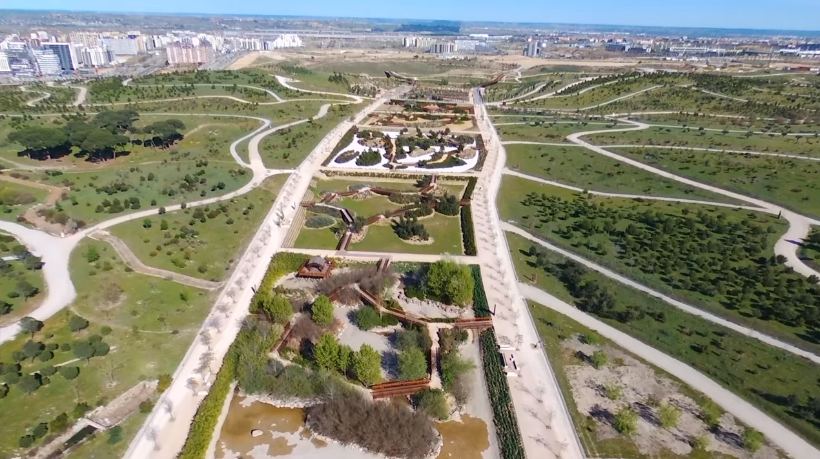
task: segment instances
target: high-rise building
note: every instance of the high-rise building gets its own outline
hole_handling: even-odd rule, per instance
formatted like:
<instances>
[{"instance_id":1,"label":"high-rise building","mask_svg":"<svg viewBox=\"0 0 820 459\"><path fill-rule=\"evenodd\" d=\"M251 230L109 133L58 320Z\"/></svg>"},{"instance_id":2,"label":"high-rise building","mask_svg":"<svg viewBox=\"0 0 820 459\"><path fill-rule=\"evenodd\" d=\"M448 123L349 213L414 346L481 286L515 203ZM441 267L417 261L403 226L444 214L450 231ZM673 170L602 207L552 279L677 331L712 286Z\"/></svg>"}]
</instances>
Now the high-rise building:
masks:
<instances>
[{"instance_id":1,"label":"high-rise building","mask_svg":"<svg viewBox=\"0 0 820 459\"><path fill-rule=\"evenodd\" d=\"M129 56L136 55L140 52L140 47L136 38L122 37L103 37L102 40L104 46L113 52L113 54L119 56Z\"/></svg>"},{"instance_id":2,"label":"high-rise building","mask_svg":"<svg viewBox=\"0 0 820 459\"><path fill-rule=\"evenodd\" d=\"M41 47L45 50L50 50L59 57L61 69L64 71L72 71L78 69L78 59L75 53L74 47L69 43L43 43Z\"/></svg>"},{"instance_id":3,"label":"high-rise building","mask_svg":"<svg viewBox=\"0 0 820 459\"><path fill-rule=\"evenodd\" d=\"M111 57L108 51L101 47L88 47L83 49L81 53L83 64L89 67L101 67L109 65L111 61Z\"/></svg>"},{"instance_id":4,"label":"high-rise building","mask_svg":"<svg viewBox=\"0 0 820 459\"><path fill-rule=\"evenodd\" d=\"M59 75L62 70L59 57L51 50L33 50L32 53L36 61L38 70L40 75Z\"/></svg>"},{"instance_id":5,"label":"high-rise building","mask_svg":"<svg viewBox=\"0 0 820 459\"><path fill-rule=\"evenodd\" d=\"M538 40L531 37L528 40L527 45L524 50L524 55L530 57L538 57L540 54L540 48Z\"/></svg>"}]
</instances>

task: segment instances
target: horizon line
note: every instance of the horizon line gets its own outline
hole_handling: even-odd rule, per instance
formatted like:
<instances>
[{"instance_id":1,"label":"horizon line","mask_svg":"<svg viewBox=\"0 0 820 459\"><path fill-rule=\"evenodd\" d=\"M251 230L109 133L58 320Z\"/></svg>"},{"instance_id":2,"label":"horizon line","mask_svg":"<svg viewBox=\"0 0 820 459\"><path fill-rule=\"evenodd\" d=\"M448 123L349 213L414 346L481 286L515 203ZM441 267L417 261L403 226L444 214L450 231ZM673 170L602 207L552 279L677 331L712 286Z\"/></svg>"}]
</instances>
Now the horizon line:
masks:
<instances>
[{"instance_id":1,"label":"horizon line","mask_svg":"<svg viewBox=\"0 0 820 459\"><path fill-rule=\"evenodd\" d=\"M4 8L0 7L0 11L35 12L88 13L116 15L139 15L200 16L249 17L272 17L318 19L347 19L376 20L380 19L418 21L440 21L466 23L474 23L524 25L544 25L603 27L633 27L679 29L696 29L742 31L777 32L789 32L810 33L817 34L820 38L820 30L812 29L789 29L730 26L725 27L707 26L677 25L616 24L610 24L570 22L544 22L476 20L446 19L442 18L434 19L427 19L404 17L376 17L354 16L337 16L259 13L226 13L137 11L90 10L72 9Z\"/></svg>"}]
</instances>

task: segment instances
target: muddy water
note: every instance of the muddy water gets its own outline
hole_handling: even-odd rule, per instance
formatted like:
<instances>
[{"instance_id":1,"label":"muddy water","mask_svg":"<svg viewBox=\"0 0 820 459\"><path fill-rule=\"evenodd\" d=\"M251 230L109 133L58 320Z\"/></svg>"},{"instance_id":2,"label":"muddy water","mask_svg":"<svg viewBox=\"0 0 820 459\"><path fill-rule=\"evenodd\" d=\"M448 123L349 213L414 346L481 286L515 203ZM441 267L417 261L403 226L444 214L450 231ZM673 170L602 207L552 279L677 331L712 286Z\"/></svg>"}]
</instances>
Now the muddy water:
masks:
<instances>
[{"instance_id":1,"label":"muddy water","mask_svg":"<svg viewBox=\"0 0 820 459\"><path fill-rule=\"evenodd\" d=\"M220 432L215 455L217 459L240 458L262 458L295 457L318 458L333 457L346 458L374 458L375 456L350 447L331 445L313 436L304 424L305 414L303 409L282 408L261 402L243 403L244 397L236 396L232 400L223 426ZM487 424L481 419L463 415L460 420L435 423L445 442L437 459L482 459L482 453L489 449L489 442ZM255 437L250 433L254 430L260 430L263 434Z\"/></svg>"},{"instance_id":2,"label":"muddy water","mask_svg":"<svg viewBox=\"0 0 820 459\"><path fill-rule=\"evenodd\" d=\"M487 425L482 419L463 415L460 422L456 421L449 421L436 423L437 430L441 433L444 443L441 452L436 459L482 459L482 453L489 448L489 442Z\"/></svg>"},{"instance_id":3,"label":"muddy water","mask_svg":"<svg viewBox=\"0 0 820 459\"><path fill-rule=\"evenodd\" d=\"M304 425L304 409L282 408L259 402L254 402L246 406L242 405L243 397L235 396L231 402L229 411L219 437L216 450L216 458L234 457L237 453L242 457L269 457L286 456L292 453L296 444L290 442L289 437L298 432ZM262 435L254 437L250 433L256 429L262 431ZM226 450L235 453L226 455Z\"/></svg>"}]
</instances>

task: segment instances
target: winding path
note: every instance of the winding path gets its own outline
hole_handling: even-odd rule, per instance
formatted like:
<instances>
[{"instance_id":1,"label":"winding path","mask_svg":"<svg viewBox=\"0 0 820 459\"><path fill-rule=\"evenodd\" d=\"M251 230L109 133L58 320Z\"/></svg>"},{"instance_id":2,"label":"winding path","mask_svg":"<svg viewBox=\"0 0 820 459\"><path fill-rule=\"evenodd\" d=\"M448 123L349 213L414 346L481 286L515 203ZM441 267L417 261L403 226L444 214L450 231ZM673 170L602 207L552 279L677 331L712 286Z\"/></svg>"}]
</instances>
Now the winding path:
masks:
<instances>
[{"instance_id":1,"label":"winding path","mask_svg":"<svg viewBox=\"0 0 820 459\"><path fill-rule=\"evenodd\" d=\"M611 279L661 300L683 311L734 331L790 353L810 360L816 364L820 364L820 356L765 334L749 328L680 301L651 288L630 279L574 253L541 239L525 230L510 223L502 222L502 228L509 233L516 234L549 250L555 252L603 275Z\"/></svg>"},{"instance_id":2,"label":"winding path","mask_svg":"<svg viewBox=\"0 0 820 459\"><path fill-rule=\"evenodd\" d=\"M676 377L694 389L703 393L742 422L756 429L793 458L820 458L820 452L808 442L753 405L722 386L692 367L644 343L585 313L548 293L524 283L518 283L518 289L527 298L556 311L597 332L632 353Z\"/></svg>"},{"instance_id":3,"label":"winding path","mask_svg":"<svg viewBox=\"0 0 820 459\"><path fill-rule=\"evenodd\" d=\"M582 139L583 136L605 133L624 132L647 129L649 124L623 119L621 121L632 125L632 127L593 131L587 131L570 134L567 138L570 142L583 146L594 152L625 163L662 177L677 181L681 183L725 196L757 206L772 214L780 215L788 221L789 225L788 230L775 242L774 253L786 257L786 264L802 275L809 277L814 275L820 277L819 273L804 263L798 255L799 244L807 237L812 225L820 225L820 221L809 218L777 205L759 199L753 198L671 173L610 151L600 146L594 145Z\"/></svg>"}]
</instances>

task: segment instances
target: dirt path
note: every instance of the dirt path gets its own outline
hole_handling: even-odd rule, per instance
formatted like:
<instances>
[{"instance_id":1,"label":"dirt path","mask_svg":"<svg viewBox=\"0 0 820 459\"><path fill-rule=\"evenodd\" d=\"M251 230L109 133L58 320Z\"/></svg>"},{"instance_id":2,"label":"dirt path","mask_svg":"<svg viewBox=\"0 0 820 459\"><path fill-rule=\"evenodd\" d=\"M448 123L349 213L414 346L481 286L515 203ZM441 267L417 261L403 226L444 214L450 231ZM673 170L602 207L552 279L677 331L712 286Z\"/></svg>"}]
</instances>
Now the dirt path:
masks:
<instances>
[{"instance_id":1,"label":"dirt path","mask_svg":"<svg viewBox=\"0 0 820 459\"><path fill-rule=\"evenodd\" d=\"M62 198L63 194L70 190L65 187L59 187L38 182L12 177L4 174L0 174L0 181L4 181L38 189L46 190L48 193L45 200L30 207L23 213L22 218L27 222L36 228L54 235L59 235L64 233L66 228L62 225L57 223L51 223L38 214L38 210L51 208Z\"/></svg>"},{"instance_id":2,"label":"dirt path","mask_svg":"<svg viewBox=\"0 0 820 459\"><path fill-rule=\"evenodd\" d=\"M149 266L144 264L123 241L110 233L106 231L99 231L89 235L90 238L103 241L111 245L123 261L137 273L169 280L192 287L207 290L215 290L223 286L223 282L216 282L200 279L175 272Z\"/></svg>"}]
</instances>

